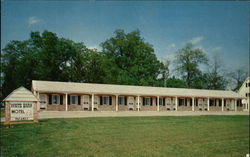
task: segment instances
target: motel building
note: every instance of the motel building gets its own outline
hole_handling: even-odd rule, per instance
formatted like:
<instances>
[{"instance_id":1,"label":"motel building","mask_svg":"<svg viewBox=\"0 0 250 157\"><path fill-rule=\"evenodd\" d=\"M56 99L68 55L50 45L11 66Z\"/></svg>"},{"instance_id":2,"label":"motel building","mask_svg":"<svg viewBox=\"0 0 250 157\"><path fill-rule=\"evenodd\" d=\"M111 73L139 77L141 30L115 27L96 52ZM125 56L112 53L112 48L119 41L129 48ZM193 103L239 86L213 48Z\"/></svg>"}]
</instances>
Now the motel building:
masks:
<instances>
[{"instance_id":1,"label":"motel building","mask_svg":"<svg viewBox=\"0 0 250 157\"><path fill-rule=\"evenodd\" d=\"M32 80L32 93L39 99L38 106L38 110L57 111L130 111L226 111L247 111L243 108L242 101L245 97L233 91L213 90L190 89L180 88L149 87L143 86L119 85L84 83L63 82L45 81L40 81Z\"/></svg>"},{"instance_id":2,"label":"motel building","mask_svg":"<svg viewBox=\"0 0 250 157\"><path fill-rule=\"evenodd\" d=\"M243 109L245 111L249 111L250 97L250 77L248 77L244 82L238 92L240 95L244 97L244 99L242 99Z\"/></svg>"}]
</instances>

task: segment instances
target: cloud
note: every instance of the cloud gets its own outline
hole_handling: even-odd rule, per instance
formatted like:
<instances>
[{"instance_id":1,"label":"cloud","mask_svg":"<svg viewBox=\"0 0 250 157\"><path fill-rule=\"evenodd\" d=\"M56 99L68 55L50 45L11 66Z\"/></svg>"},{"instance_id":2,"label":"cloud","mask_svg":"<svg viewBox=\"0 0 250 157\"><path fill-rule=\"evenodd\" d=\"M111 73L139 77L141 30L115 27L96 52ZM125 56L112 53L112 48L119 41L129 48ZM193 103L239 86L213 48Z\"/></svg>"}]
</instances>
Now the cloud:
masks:
<instances>
[{"instance_id":1,"label":"cloud","mask_svg":"<svg viewBox=\"0 0 250 157\"><path fill-rule=\"evenodd\" d=\"M41 23L43 20L35 16L31 16L33 17L29 17L27 21L29 25L35 25Z\"/></svg>"},{"instance_id":2,"label":"cloud","mask_svg":"<svg viewBox=\"0 0 250 157\"><path fill-rule=\"evenodd\" d=\"M195 45L196 44L203 40L205 38L201 36L197 37L195 37L190 40L189 42Z\"/></svg>"}]
</instances>

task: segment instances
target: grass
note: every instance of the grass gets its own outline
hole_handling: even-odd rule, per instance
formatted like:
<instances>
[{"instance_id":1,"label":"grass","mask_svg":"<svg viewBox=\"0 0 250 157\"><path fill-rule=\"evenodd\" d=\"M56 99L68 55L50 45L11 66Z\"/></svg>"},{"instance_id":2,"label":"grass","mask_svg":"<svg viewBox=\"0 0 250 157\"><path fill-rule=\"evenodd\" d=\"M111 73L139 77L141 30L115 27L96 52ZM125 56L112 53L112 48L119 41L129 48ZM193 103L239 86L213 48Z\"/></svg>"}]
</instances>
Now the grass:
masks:
<instances>
[{"instance_id":1,"label":"grass","mask_svg":"<svg viewBox=\"0 0 250 157\"><path fill-rule=\"evenodd\" d=\"M42 120L38 123L16 124L9 128L5 126L1 128L1 157L17 156L54 157L54 156L67 157L81 156L82 157L128 157L126 156L142 157L161 156L159 157L172 156L188 156L192 157L209 156L213 157L244 156L249 152L249 121L248 116L191 116L187 117L135 117L85 118L63 119L50 119Z\"/></svg>"},{"instance_id":2,"label":"grass","mask_svg":"<svg viewBox=\"0 0 250 157\"><path fill-rule=\"evenodd\" d=\"M0 117L4 117L5 115L4 108L0 108Z\"/></svg>"}]
</instances>

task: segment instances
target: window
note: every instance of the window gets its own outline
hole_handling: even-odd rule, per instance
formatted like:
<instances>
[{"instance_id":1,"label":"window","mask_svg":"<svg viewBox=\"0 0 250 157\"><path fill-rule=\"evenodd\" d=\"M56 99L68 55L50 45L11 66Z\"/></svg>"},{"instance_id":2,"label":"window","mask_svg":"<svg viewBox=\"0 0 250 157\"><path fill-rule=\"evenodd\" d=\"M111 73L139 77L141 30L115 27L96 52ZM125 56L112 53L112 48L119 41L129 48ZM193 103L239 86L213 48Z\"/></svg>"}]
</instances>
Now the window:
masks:
<instances>
[{"instance_id":1,"label":"window","mask_svg":"<svg viewBox=\"0 0 250 157\"><path fill-rule=\"evenodd\" d=\"M209 106L215 106L215 102L212 100L210 100Z\"/></svg>"},{"instance_id":2,"label":"window","mask_svg":"<svg viewBox=\"0 0 250 157\"><path fill-rule=\"evenodd\" d=\"M159 105L165 106L165 103L164 98L159 98Z\"/></svg>"},{"instance_id":3,"label":"window","mask_svg":"<svg viewBox=\"0 0 250 157\"><path fill-rule=\"evenodd\" d=\"M171 105L171 98L167 98L167 106Z\"/></svg>"},{"instance_id":4,"label":"window","mask_svg":"<svg viewBox=\"0 0 250 157\"><path fill-rule=\"evenodd\" d=\"M40 104L40 108L46 108L46 103L47 105L46 98L47 98L45 94L40 94L39 96Z\"/></svg>"},{"instance_id":5,"label":"window","mask_svg":"<svg viewBox=\"0 0 250 157\"><path fill-rule=\"evenodd\" d=\"M145 97L144 102L145 105L150 105L151 100L150 97Z\"/></svg>"},{"instance_id":6,"label":"window","mask_svg":"<svg viewBox=\"0 0 250 157\"><path fill-rule=\"evenodd\" d=\"M60 102L60 96L58 95L53 94L52 97L52 104L59 104Z\"/></svg>"},{"instance_id":7,"label":"window","mask_svg":"<svg viewBox=\"0 0 250 157\"><path fill-rule=\"evenodd\" d=\"M245 94L247 98L248 97L250 96L250 93L247 93Z\"/></svg>"},{"instance_id":8,"label":"window","mask_svg":"<svg viewBox=\"0 0 250 157\"><path fill-rule=\"evenodd\" d=\"M109 105L109 96L102 96L103 105Z\"/></svg>"},{"instance_id":9,"label":"window","mask_svg":"<svg viewBox=\"0 0 250 157\"><path fill-rule=\"evenodd\" d=\"M118 105L125 105L125 97L123 96L119 96L118 99Z\"/></svg>"},{"instance_id":10,"label":"window","mask_svg":"<svg viewBox=\"0 0 250 157\"><path fill-rule=\"evenodd\" d=\"M222 101L220 100L218 102L220 108L222 105Z\"/></svg>"},{"instance_id":11,"label":"window","mask_svg":"<svg viewBox=\"0 0 250 157\"><path fill-rule=\"evenodd\" d=\"M78 104L78 96L74 95L70 95L70 104L76 104L74 105Z\"/></svg>"},{"instance_id":12,"label":"window","mask_svg":"<svg viewBox=\"0 0 250 157\"><path fill-rule=\"evenodd\" d=\"M41 104L46 104L46 95L45 94L41 94L39 95L40 103Z\"/></svg>"},{"instance_id":13,"label":"window","mask_svg":"<svg viewBox=\"0 0 250 157\"><path fill-rule=\"evenodd\" d=\"M179 106L184 106L185 104L185 99L179 99Z\"/></svg>"}]
</instances>

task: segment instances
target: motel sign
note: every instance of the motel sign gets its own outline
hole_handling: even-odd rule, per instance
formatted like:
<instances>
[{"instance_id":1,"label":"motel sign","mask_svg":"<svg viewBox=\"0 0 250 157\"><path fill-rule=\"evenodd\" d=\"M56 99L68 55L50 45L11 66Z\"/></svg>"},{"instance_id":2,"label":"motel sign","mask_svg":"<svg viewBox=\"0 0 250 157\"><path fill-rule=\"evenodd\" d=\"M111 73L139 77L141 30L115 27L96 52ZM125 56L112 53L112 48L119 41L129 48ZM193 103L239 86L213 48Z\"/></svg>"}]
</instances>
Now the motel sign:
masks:
<instances>
[{"instance_id":1,"label":"motel sign","mask_svg":"<svg viewBox=\"0 0 250 157\"><path fill-rule=\"evenodd\" d=\"M38 121L38 117L37 108L38 100L30 91L23 87L21 87L15 90L4 99L5 111L5 122L6 124L13 123L28 122L32 121L34 122Z\"/></svg>"},{"instance_id":2,"label":"motel sign","mask_svg":"<svg viewBox=\"0 0 250 157\"><path fill-rule=\"evenodd\" d=\"M15 103L10 103L10 120L13 121L18 121L29 120L33 120L33 104L31 103L23 103L25 102L19 103L17 103L13 102Z\"/></svg>"}]
</instances>

